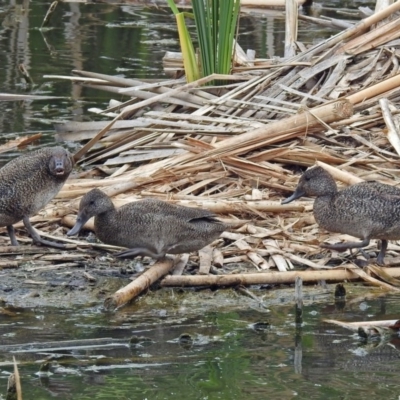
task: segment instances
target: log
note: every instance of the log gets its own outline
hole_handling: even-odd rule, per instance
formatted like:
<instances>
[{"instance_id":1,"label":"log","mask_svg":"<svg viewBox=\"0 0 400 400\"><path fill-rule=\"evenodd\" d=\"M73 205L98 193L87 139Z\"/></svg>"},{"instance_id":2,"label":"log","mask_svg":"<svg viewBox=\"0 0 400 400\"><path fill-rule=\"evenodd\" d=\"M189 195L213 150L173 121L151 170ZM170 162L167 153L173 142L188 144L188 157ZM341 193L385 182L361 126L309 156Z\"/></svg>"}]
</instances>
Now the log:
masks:
<instances>
[{"instance_id":1,"label":"log","mask_svg":"<svg viewBox=\"0 0 400 400\"><path fill-rule=\"evenodd\" d=\"M0 270L5 269L13 268L17 268L19 267L19 263L18 261L0 260Z\"/></svg>"},{"instance_id":2,"label":"log","mask_svg":"<svg viewBox=\"0 0 400 400\"><path fill-rule=\"evenodd\" d=\"M146 271L133 281L119 290L111 296L106 298L104 302L104 307L109 310L115 309L120 307L139 295L142 292L159 279L171 271L175 265L174 260L168 258L155 263L151 268Z\"/></svg>"},{"instance_id":3,"label":"log","mask_svg":"<svg viewBox=\"0 0 400 400\"><path fill-rule=\"evenodd\" d=\"M179 287L194 286L225 286L248 285L291 283L295 282L296 277L300 277L305 282L313 282L321 280L332 281L352 281L360 279L358 275L351 270L354 268L359 268L349 264L347 269L317 270L309 271L296 271L276 272L226 275L190 276L166 276L160 283L162 287L168 287L175 286ZM400 277L400 267L384 268L383 266L383 271L387 274L393 277Z\"/></svg>"}]
</instances>

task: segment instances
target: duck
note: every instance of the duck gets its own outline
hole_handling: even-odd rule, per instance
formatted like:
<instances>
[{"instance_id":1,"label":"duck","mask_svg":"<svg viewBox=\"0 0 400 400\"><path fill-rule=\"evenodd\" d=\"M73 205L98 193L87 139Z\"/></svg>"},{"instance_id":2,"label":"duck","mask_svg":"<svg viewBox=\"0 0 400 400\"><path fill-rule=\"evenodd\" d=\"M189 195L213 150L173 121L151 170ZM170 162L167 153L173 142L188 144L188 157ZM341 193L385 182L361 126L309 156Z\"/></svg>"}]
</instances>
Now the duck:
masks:
<instances>
[{"instance_id":1,"label":"duck","mask_svg":"<svg viewBox=\"0 0 400 400\"><path fill-rule=\"evenodd\" d=\"M228 226L218 219L215 214L205 209L176 205L157 199L145 199L128 203L121 207L116 208L109 196L98 188L94 188L84 195L81 200L75 225L66 235L70 236L77 235L89 218L94 217L94 229L97 237L104 243L128 248L126 250L116 254L117 257L126 257L147 256L157 260L165 258L167 254L179 254L193 252L201 249L219 237Z\"/></svg>"},{"instance_id":2,"label":"duck","mask_svg":"<svg viewBox=\"0 0 400 400\"><path fill-rule=\"evenodd\" d=\"M44 147L22 155L10 161L0 169L0 227L6 227L12 246L18 246L13 225L22 220L26 229L32 238L34 244L54 247L64 249L65 245L43 239L32 226L29 218L34 215L49 203L61 189L72 170L74 165L73 157L67 150L60 146Z\"/></svg>"},{"instance_id":3,"label":"duck","mask_svg":"<svg viewBox=\"0 0 400 400\"><path fill-rule=\"evenodd\" d=\"M377 239L381 241L381 247L376 261L380 265L384 265L384 260L389 240L400 240L400 188L374 181L367 181L355 184L339 191L333 177L322 167L316 166L303 173L293 194L281 202L285 204L304 196L316 197L313 208L313 213L316 221L320 227L330 232L346 234L359 238L360 242L346 242L334 244L321 244L322 248L339 251L357 248L361 249L369 245L371 239ZM364 256L368 257L362 250Z\"/></svg>"}]
</instances>

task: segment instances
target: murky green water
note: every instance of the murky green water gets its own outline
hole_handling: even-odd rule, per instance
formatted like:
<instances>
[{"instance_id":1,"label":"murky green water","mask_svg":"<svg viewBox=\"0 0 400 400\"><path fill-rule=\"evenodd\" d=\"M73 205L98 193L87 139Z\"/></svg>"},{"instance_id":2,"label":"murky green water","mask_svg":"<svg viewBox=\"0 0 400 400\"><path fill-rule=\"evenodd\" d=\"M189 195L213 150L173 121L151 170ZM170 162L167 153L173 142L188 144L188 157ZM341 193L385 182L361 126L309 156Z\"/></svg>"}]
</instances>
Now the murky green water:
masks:
<instances>
[{"instance_id":1,"label":"murky green water","mask_svg":"<svg viewBox=\"0 0 400 400\"><path fill-rule=\"evenodd\" d=\"M68 3L59 2L48 26L40 30L49 2L23 0L24 2L0 1L0 92L11 93L62 96L63 99L20 102L15 101L5 102L0 100L0 144L16 135L37 132L46 133L42 143L54 141L53 122L62 120L86 121L100 118L87 110L92 107L105 108L111 98L127 100L124 96L87 88L65 81L42 77L46 75L70 75L73 68L107 74L117 74L131 78L154 78L165 77L162 65L162 59L166 51L178 51L179 47L175 21L169 9L134 5L119 5ZM259 58L282 57L284 37L284 18L277 10L273 14L266 12L249 12L241 17L239 43L245 49L255 49ZM306 45L330 36L332 31L301 21L299 28L299 39ZM312 13L344 18L350 17L336 13L339 3L334 2L323 5L330 9L312 11ZM33 79L34 85L28 86L17 69L23 63ZM355 2L350 6L355 8L364 2Z\"/></svg>"},{"instance_id":2,"label":"murky green water","mask_svg":"<svg viewBox=\"0 0 400 400\"><path fill-rule=\"evenodd\" d=\"M13 354L20 364L20 372L23 381L24 399L136 399L339 399L397 399L399 394L398 373L400 366L400 340L398 335L385 344L364 344L357 335L339 327L323 322L325 318L355 321L398 318L399 295L376 298L363 295L356 297L350 295L346 305L335 305L330 294L321 289L321 294L308 299L303 314L303 327L295 328L294 305L282 298L283 305L272 305L262 309L252 300L232 292L201 292L196 295L200 304L193 303L194 295L165 290L164 296L149 294L133 305L114 313L105 313L100 308L15 310L15 316L1 316L0 333L0 387L5 388L8 374L13 368L9 364ZM52 357L49 376L38 376L39 366L47 357ZM178 341L182 334L189 334L191 340L184 342ZM131 336L141 337L140 342L129 345ZM77 339L82 341L74 343L62 342ZM256 292L259 297L269 293Z\"/></svg>"},{"instance_id":3,"label":"murky green water","mask_svg":"<svg viewBox=\"0 0 400 400\"><path fill-rule=\"evenodd\" d=\"M4 393L13 355L18 359L23 385L24 399L230 399L361 399L399 399L398 373L400 367L399 338L393 338L390 344L374 347L362 346L358 337L345 330L323 322L323 318L334 318L346 321L399 318L398 312L399 296L349 301L343 309L335 307L330 295L318 303L309 301L304 311L304 326L300 329L294 328L294 307L285 303L262 310L247 300L237 297L233 305L224 301L219 293L200 292L197 297L202 304L196 306L177 293L166 291L167 301L151 301L151 294L131 306L111 314L103 312L100 306L74 309L19 309L12 316L0 314L0 392ZM87 120L99 118L87 111L92 107L105 107L112 95L53 79L43 79L44 74L70 75L72 69L143 78L163 77L162 58L166 50L176 51L178 47L177 36L171 15L165 9L147 8L143 6L66 3L58 6L47 30L38 30L50 3L34 1L23 6L0 1L0 92L63 96L58 101L0 102L0 144L17 136L40 131L47 133L40 144L54 141L53 122L61 120ZM240 43L244 49L256 48L258 57L281 55L284 35L283 19L268 15L252 14L242 18ZM303 24L300 28L300 40L307 43L329 36L331 32ZM23 62L35 82L31 88L25 84L16 69ZM38 376L40 361L53 356L49 376ZM134 334L149 339L129 346L129 340ZM192 343L179 343L179 337L184 333L191 334ZM254 324L267 322L271 325L257 331ZM74 345L60 342L68 340L87 340ZM11 154L0 155L3 160ZM352 3L352 8L362 3Z\"/></svg>"}]
</instances>

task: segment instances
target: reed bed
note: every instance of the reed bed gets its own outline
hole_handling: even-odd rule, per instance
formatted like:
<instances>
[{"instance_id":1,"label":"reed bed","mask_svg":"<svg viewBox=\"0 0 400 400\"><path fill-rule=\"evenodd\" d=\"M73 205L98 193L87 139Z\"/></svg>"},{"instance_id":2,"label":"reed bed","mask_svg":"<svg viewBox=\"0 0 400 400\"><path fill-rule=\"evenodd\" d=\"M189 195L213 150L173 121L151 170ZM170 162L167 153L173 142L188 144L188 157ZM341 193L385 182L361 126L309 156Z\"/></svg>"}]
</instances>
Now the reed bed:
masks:
<instances>
[{"instance_id":1,"label":"reed bed","mask_svg":"<svg viewBox=\"0 0 400 400\"><path fill-rule=\"evenodd\" d=\"M188 84L183 78L156 81L131 79L77 70L70 76L48 76L49 79L67 79L73 83L126 96L126 102L113 101L106 110L92 110L110 120L87 122L68 122L55 126L59 140L83 142L90 151L78 162L83 169L68 181L55 200L39 215L31 219L35 223L59 220L66 226L72 226L81 195L98 186L112 197L117 206L143 198L153 197L188 206L208 208L236 226L199 254L192 254L189 260L201 266L201 275L276 270L344 268L353 266L349 255L320 249L319 244L324 241L334 242L349 239L344 235L327 233L318 228L312 215L312 201L299 201L283 206L280 202L294 190L302 170L315 164L324 165L344 185L371 179L395 185L400 181L399 92L400 22L398 2L349 27L328 39L309 48L295 40L295 54L279 60L251 59L242 51L232 75L213 76ZM400 260L397 256L400 244L391 241L386 259L387 265L398 265ZM179 56L166 54L165 67L180 72ZM226 86L203 86L216 79L225 80Z\"/></svg>"}]
</instances>

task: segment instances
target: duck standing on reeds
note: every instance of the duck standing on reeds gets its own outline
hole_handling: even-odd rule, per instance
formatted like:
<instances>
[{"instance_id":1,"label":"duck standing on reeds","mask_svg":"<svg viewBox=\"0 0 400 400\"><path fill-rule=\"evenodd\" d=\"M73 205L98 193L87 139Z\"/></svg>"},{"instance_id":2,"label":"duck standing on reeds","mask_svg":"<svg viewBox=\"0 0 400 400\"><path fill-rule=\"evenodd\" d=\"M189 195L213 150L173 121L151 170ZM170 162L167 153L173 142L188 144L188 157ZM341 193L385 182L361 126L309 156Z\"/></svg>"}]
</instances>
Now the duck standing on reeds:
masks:
<instances>
[{"instance_id":1,"label":"duck standing on reeds","mask_svg":"<svg viewBox=\"0 0 400 400\"><path fill-rule=\"evenodd\" d=\"M216 218L215 214L207 210L176 205L164 201L153 199L148 199L132 202L116 209L111 200L105 193L98 189L92 189L81 199L76 224L66 235L71 236L77 234L89 219L94 216L94 227L97 237L104 243L128 248L129 249L116 255L120 257L148 256L157 259L162 259L167 254L180 254L199 250L219 237L227 226Z\"/></svg>"},{"instance_id":2,"label":"duck standing on reeds","mask_svg":"<svg viewBox=\"0 0 400 400\"><path fill-rule=\"evenodd\" d=\"M319 226L331 232L347 234L362 239L360 242L347 242L335 244L322 244L321 247L328 249L340 251L356 248L362 248L368 246L371 239L381 239L381 248L377 258L377 263L383 265L385 254L389 240L400 240L400 189L392 186L373 181L358 183L338 192L334 178L325 170L318 166L306 171L301 177L294 193L288 198L282 201L282 205L304 196L316 196L313 211L315 219Z\"/></svg>"},{"instance_id":3,"label":"duck standing on reeds","mask_svg":"<svg viewBox=\"0 0 400 400\"><path fill-rule=\"evenodd\" d=\"M29 153L12 160L0 169L0 226L6 226L12 245L17 247L18 243L15 234L13 224L22 220L25 226L32 238L34 243L60 248L64 248L64 245L42 239L32 226L30 222L29 217L35 214L54 198L61 188L71 172L73 167L73 161L72 156L68 151L58 145L57 147L46 147Z\"/></svg>"}]
</instances>

